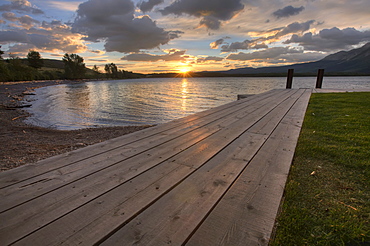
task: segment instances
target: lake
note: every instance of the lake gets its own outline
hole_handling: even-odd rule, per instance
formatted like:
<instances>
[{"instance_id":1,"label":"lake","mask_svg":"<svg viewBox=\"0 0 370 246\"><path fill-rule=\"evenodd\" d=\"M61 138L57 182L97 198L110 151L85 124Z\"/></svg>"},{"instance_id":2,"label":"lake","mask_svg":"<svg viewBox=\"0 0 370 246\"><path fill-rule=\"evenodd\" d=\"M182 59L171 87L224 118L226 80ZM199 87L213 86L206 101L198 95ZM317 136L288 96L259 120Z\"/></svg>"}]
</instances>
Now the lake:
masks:
<instances>
[{"instance_id":1,"label":"lake","mask_svg":"<svg viewBox=\"0 0 370 246\"><path fill-rule=\"evenodd\" d=\"M160 124L236 100L238 94L255 94L278 88L286 88L286 77L229 78L167 78L96 81L76 84L65 84L40 88L35 90L36 95L26 96L25 100L33 105L26 110L32 115L26 119L26 123L44 127L66 130L72 130L93 127L119 126L153 124ZM350 89L370 89L370 77L324 77L323 88ZM316 77L296 77L293 81L293 88L315 88Z\"/></svg>"}]
</instances>

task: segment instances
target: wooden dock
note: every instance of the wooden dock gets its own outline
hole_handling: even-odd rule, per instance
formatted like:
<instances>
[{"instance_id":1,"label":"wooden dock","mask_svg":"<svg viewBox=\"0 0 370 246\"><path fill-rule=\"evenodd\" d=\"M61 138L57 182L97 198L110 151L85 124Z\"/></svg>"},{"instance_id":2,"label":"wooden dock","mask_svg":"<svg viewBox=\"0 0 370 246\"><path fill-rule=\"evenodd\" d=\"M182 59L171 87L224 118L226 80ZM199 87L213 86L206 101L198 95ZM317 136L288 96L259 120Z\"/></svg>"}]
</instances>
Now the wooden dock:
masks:
<instances>
[{"instance_id":1,"label":"wooden dock","mask_svg":"<svg viewBox=\"0 0 370 246\"><path fill-rule=\"evenodd\" d=\"M288 90L275 90L253 96L183 118L38 162L0 173L0 245L110 245L192 245L196 246L211 245L267 245L271 235L306 109L312 89L292 89Z\"/></svg>"}]
</instances>

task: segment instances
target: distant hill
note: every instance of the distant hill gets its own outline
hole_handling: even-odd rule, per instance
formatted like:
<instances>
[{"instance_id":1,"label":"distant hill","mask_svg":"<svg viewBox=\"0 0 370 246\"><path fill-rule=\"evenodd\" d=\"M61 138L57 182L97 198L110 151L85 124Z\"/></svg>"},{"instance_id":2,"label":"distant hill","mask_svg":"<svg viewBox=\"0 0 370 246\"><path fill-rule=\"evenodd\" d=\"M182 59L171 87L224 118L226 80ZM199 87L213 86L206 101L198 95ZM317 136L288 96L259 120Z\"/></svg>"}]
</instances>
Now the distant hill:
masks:
<instances>
[{"instance_id":1,"label":"distant hill","mask_svg":"<svg viewBox=\"0 0 370 246\"><path fill-rule=\"evenodd\" d=\"M62 69L64 70L64 64L62 60L60 59L61 60L50 59L46 59L42 58L41 60L43 61L43 67L45 68ZM22 58L21 60L24 65L28 65L28 61L27 58Z\"/></svg>"},{"instance_id":2,"label":"distant hill","mask_svg":"<svg viewBox=\"0 0 370 246\"><path fill-rule=\"evenodd\" d=\"M261 74L271 75L286 74L288 69L294 69L294 74L308 75L312 75L317 74L317 69L325 69L325 75L370 75L370 42L360 48L347 51L341 51L327 56L321 60L314 62L304 63L284 66L270 67L253 68L249 67L229 70L227 71L219 71L218 73L226 74L231 75L263 75Z\"/></svg>"},{"instance_id":3,"label":"distant hill","mask_svg":"<svg viewBox=\"0 0 370 246\"><path fill-rule=\"evenodd\" d=\"M62 60L48 59L42 59L44 63L43 66L49 68L64 69L64 64Z\"/></svg>"}]
</instances>

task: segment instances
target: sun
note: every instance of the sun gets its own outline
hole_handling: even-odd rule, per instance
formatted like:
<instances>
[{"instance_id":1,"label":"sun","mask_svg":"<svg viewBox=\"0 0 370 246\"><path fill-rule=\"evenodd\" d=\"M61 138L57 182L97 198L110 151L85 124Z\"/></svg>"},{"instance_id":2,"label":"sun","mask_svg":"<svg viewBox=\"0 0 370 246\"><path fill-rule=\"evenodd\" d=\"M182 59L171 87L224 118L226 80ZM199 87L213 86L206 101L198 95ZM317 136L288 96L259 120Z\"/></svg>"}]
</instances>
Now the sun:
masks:
<instances>
[{"instance_id":1,"label":"sun","mask_svg":"<svg viewBox=\"0 0 370 246\"><path fill-rule=\"evenodd\" d=\"M180 68L179 71L179 72L184 74L190 72L190 69L186 67L182 67L184 68Z\"/></svg>"},{"instance_id":2,"label":"sun","mask_svg":"<svg viewBox=\"0 0 370 246\"><path fill-rule=\"evenodd\" d=\"M183 77L190 77L191 75L190 76L191 69L188 67L181 67L179 68L178 69L178 76Z\"/></svg>"}]
</instances>

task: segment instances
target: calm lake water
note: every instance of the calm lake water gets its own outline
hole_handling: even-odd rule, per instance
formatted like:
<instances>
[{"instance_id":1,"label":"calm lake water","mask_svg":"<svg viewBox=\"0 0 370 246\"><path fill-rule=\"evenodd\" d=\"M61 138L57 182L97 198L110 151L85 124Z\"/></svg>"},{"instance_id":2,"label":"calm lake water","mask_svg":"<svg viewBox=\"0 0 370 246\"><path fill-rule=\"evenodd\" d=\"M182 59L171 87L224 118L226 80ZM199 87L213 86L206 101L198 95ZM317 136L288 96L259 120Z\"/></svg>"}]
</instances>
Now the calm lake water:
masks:
<instances>
[{"instance_id":1,"label":"calm lake water","mask_svg":"<svg viewBox=\"0 0 370 246\"><path fill-rule=\"evenodd\" d=\"M59 85L41 88L35 90L36 95L26 97L25 100L31 103L33 107L26 109L31 115L25 122L35 125L63 130L71 130L91 127L154 124L163 123L236 100L238 94L255 94L278 88L285 88L287 78L264 77L262 78L168 78L121 80L109 81L98 81L69 85ZM323 88L350 89L370 89L370 77L324 77ZM298 77L293 79L293 88L314 88L316 81L316 77Z\"/></svg>"}]
</instances>

